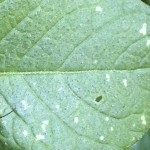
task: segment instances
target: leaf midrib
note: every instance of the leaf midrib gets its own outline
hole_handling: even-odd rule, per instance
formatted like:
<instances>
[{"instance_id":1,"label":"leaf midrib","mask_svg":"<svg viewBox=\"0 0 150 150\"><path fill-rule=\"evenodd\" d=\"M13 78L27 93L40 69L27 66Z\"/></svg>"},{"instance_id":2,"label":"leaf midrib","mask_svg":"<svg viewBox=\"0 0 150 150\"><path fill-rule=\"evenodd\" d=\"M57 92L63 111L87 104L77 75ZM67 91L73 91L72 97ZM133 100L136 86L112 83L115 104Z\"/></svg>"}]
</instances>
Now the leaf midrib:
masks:
<instances>
[{"instance_id":1,"label":"leaf midrib","mask_svg":"<svg viewBox=\"0 0 150 150\"><path fill-rule=\"evenodd\" d=\"M41 71L25 72L26 71L22 72L0 72L0 76L7 75L30 75L34 74L32 75L40 74L38 75L42 74L40 75L45 74L73 74L88 73L92 73L107 72L128 72L141 71L145 70L150 71L150 68L141 68L137 69L132 69L128 70L124 69L113 69L97 70L85 70L81 71L77 70L73 71Z\"/></svg>"}]
</instances>

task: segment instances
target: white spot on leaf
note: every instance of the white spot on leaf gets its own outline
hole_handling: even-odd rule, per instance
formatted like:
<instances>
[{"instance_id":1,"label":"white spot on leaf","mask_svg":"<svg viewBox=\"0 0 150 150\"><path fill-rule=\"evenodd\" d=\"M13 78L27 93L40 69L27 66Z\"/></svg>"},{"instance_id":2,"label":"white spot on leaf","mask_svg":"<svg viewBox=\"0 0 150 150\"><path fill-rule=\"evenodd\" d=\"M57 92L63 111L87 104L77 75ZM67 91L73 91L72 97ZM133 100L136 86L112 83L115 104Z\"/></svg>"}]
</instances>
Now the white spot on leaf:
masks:
<instances>
[{"instance_id":1,"label":"white spot on leaf","mask_svg":"<svg viewBox=\"0 0 150 150\"><path fill-rule=\"evenodd\" d=\"M142 34L145 35L147 34L147 24L145 22L142 26L142 28L138 31Z\"/></svg>"},{"instance_id":2,"label":"white spot on leaf","mask_svg":"<svg viewBox=\"0 0 150 150\"><path fill-rule=\"evenodd\" d=\"M33 84L35 87L37 83L35 82L33 82Z\"/></svg>"},{"instance_id":3,"label":"white spot on leaf","mask_svg":"<svg viewBox=\"0 0 150 150\"><path fill-rule=\"evenodd\" d=\"M112 127L110 127L110 131L114 131L114 128Z\"/></svg>"},{"instance_id":4,"label":"white spot on leaf","mask_svg":"<svg viewBox=\"0 0 150 150\"><path fill-rule=\"evenodd\" d=\"M95 11L98 12L102 12L103 10L101 6L96 6Z\"/></svg>"},{"instance_id":5,"label":"white spot on leaf","mask_svg":"<svg viewBox=\"0 0 150 150\"><path fill-rule=\"evenodd\" d=\"M128 86L127 79L123 79L123 83L126 88Z\"/></svg>"},{"instance_id":6,"label":"white spot on leaf","mask_svg":"<svg viewBox=\"0 0 150 150\"><path fill-rule=\"evenodd\" d=\"M58 90L59 92L63 90L63 87L59 87Z\"/></svg>"},{"instance_id":7,"label":"white spot on leaf","mask_svg":"<svg viewBox=\"0 0 150 150\"><path fill-rule=\"evenodd\" d=\"M39 135L36 135L36 141L44 140L45 138L45 136L41 134L37 134Z\"/></svg>"},{"instance_id":8,"label":"white spot on leaf","mask_svg":"<svg viewBox=\"0 0 150 150\"><path fill-rule=\"evenodd\" d=\"M55 107L58 111L60 109L60 105L55 105Z\"/></svg>"},{"instance_id":9,"label":"white spot on leaf","mask_svg":"<svg viewBox=\"0 0 150 150\"><path fill-rule=\"evenodd\" d=\"M147 124L146 120L145 115L142 115L141 118L142 124L145 125Z\"/></svg>"},{"instance_id":10,"label":"white spot on leaf","mask_svg":"<svg viewBox=\"0 0 150 150\"><path fill-rule=\"evenodd\" d=\"M109 121L109 117L106 117L105 120L106 121L108 122Z\"/></svg>"},{"instance_id":11,"label":"white spot on leaf","mask_svg":"<svg viewBox=\"0 0 150 150\"><path fill-rule=\"evenodd\" d=\"M134 136L132 139L132 141L135 141L136 140Z\"/></svg>"},{"instance_id":12,"label":"white spot on leaf","mask_svg":"<svg viewBox=\"0 0 150 150\"><path fill-rule=\"evenodd\" d=\"M49 120L45 120L44 119L43 124L48 125L49 124Z\"/></svg>"},{"instance_id":13,"label":"white spot on leaf","mask_svg":"<svg viewBox=\"0 0 150 150\"><path fill-rule=\"evenodd\" d=\"M25 129L23 132L24 137L27 137L28 135L28 133Z\"/></svg>"},{"instance_id":14,"label":"white spot on leaf","mask_svg":"<svg viewBox=\"0 0 150 150\"><path fill-rule=\"evenodd\" d=\"M92 63L97 64L98 62L98 60L94 60L94 62Z\"/></svg>"},{"instance_id":15,"label":"white spot on leaf","mask_svg":"<svg viewBox=\"0 0 150 150\"><path fill-rule=\"evenodd\" d=\"M44 120L42 123L41 127L44 132L46 132L46 127L48 126L49 122L48 120Z\"/></svg>"},{"instance_id":16,"label":"white spot on leaf","mask_svg":"<svg viewBox=\"0 0 150 150\"><path fill-rule=\"evenodd\" d=\"M104 136L100 136L99 140L100 139L102 142L104 140Z\"/></svg>"},{"instance_id":17,"label":"white spot on leaf","mask_svg":"<svg viewBox=\"0 0 150 150\"><path fill-rule=\"evenodd\" d=\"M110 75L108 74L106 74L106 81L108 81L109 83L110 79Z\"/></svg>"},{"instance_id":18,"label":"white spot on leaf","mask_svg":"<svg viewBox=\"0 0 150 150\"><path fill-rule=\"evenodd\" d=\"M150 40L147 40L147 47L150 47Z\"/></svg>"},{"instance_id":19,"label":"white spot on leaf","mask_svg":"<svg viewBox=\"0 0 150 150\"><path fill-rule=\"evenodd\" d=\"M79 118L77 117L74 118L74 123L78 123L79 122Z\"/></svg>"},{"instance_id":20,"label":"white spot on leaf","mask_svg":"<svg viewBox=\"0 0 150 150\"><path fill-rule=\"evenodd\" d=\"M9 144L5 142L6 147L7 145Z\"/></svg>"},{"instance_id":21,"label":"white spot on leaf","mask_svg":"<svg viewBox=\"0 0 150 150\"><path fill-rule=\"evenodd\" d=\"M21 103L23 107L24 110L27 110L29 106L27 102L28 101L22 100Z\"/></svg>"},{"instance_id":22,"label":"white spot on leaf","mask_svg":"<svg viewBox=\"0 0 150 150\"><path fill-rule=\"evenodd\" d=\"M131 126L135 127L137 125L134 124Z\"/></svg>"}]
</instances>

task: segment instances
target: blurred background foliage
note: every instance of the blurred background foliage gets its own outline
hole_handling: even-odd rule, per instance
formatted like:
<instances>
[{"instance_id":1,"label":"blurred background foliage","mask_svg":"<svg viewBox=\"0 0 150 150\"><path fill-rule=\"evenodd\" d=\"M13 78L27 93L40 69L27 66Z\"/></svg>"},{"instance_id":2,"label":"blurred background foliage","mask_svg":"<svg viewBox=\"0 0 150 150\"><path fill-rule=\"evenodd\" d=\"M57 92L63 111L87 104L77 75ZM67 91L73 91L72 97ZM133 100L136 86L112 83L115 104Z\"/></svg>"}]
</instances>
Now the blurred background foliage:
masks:
<instances>
[{"instance_id":1,"label":"blurred background foliage","mask_svg":"<svg viewBox=\"0 0 150 150\"><path fill-rule=\"evenodd\" d=\"M136 142L138 143L134 145L133 146L130 150L150 150L150 129L143 137L140 141Z\"/></svg>"},{"instance_id":2,"label":"blurred background foliage","mask_svg":"<svg viewBox=\"0 0 150 150\"><path fill-rule=\"evenodd\" d=\"M143 2L149 5L150 5L150 0L142 0Z\"/></svg>"}]
</instances>

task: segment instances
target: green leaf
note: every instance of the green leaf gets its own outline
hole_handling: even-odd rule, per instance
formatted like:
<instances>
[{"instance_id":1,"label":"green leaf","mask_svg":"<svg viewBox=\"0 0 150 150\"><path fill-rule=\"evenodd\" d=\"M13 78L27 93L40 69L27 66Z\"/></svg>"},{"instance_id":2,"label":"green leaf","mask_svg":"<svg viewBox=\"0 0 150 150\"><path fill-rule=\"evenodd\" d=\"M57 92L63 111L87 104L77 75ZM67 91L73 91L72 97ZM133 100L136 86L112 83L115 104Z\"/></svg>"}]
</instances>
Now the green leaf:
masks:
<instances>
[{"instance_id":1,"label":"green leaf","mask_svg":"<svg viewBox=\"0 0 150 150\"><path fill-rule=\"evenodd\" d=\"M2 0L0 3L0 104L1 116L15 108L14 112L0 119L0 140L14 149L37 150L117 150L127 149L139 139L140 139L150 126L150 69L150 12L150 8L139 0L82 0L11 0Z\"/></svg>"}]
</instances>

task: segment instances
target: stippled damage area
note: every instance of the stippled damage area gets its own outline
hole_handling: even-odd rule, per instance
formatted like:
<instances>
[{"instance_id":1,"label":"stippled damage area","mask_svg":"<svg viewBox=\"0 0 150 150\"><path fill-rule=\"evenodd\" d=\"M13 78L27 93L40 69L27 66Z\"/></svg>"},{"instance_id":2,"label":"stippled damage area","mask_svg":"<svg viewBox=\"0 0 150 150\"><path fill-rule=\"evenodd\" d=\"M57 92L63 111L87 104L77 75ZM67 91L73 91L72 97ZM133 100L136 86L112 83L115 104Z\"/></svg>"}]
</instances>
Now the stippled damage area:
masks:
<instances>
[{"instance_id":1,"label":"stippled damage area","mask_svg":"<svg viewBox=\"0 0 150 150\"><path fill-rule=\"evenodd\" d=\"M147 131L150 126L149 107L150 87L150 40L149 36L150 16L150 8L140 1L131 2L130 0L95 0L91 1L85 0L76 1L64 0L38 0L34 1L22 0L0 1L0 95L1 115L16 107L13 113L6 117L1 119L0 127L1 131L0 138L7 146L15 149L36 150L92 150L100 149L105 150L118 150L127 149L139 139Z\"/></svg>"}]
</instances>

